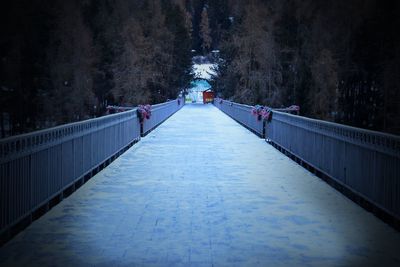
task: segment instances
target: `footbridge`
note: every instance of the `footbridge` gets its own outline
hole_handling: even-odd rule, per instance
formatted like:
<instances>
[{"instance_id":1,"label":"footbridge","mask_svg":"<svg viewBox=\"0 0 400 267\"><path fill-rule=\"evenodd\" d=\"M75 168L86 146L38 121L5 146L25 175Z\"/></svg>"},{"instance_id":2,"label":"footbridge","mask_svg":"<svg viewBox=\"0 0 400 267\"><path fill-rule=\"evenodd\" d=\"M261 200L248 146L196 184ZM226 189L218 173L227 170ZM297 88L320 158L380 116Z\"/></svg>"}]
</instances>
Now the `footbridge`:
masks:
<instances>
[{"instance_id":1,"label":"footbridge","mask_svg":"<svg viewBox=\"0 0 400 267\"><path fill-rule=\"evenodd\" d=\"M136 109L11 138L0 141L0 266L400 266L400 138L394 136L307 118L274 110L269 120L260 119L251 113L252 107L218 99L214 100L214 105L185 104L181 99L152 106L151 116L141 122Z\"/></svg>"}]
</instances>

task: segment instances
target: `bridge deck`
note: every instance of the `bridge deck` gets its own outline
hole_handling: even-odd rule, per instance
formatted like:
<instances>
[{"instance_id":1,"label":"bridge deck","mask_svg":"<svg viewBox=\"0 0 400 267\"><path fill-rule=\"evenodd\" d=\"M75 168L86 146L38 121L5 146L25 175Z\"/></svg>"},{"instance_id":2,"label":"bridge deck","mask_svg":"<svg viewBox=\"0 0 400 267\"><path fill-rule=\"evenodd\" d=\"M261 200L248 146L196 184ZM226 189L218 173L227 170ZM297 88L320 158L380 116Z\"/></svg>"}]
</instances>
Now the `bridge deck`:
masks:
<instances>
[{"instance_id":1,"label":"bridge deck","mask_svg":"<svg viewBox=\"0 0 400 267\"><path fill-rule=\"evenodd\" d=\"M134 264L142 266L213 266L257 266L357 266L361 265L400 266L400 234L355 204L228 117L211 105L188 105L143 139L71 196L59 204L0 249L0 265L37 266L55 265L60 266L130 266Z\"/></svg>"}]
</instances>

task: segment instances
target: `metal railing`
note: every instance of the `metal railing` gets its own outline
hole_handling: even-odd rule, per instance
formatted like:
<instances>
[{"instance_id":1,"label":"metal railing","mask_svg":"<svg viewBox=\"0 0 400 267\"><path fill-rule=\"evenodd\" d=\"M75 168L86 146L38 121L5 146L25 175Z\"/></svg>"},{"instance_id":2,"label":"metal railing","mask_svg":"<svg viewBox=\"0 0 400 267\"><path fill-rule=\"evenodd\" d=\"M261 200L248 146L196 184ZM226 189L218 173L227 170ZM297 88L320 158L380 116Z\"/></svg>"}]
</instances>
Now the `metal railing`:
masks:
<instances>
[{"instance_id":1,"label":"metal railing","mask_svg":"<svg viewBox=\"0 0 400 267\"><path fill-rule=\"evenodd\" d=\"M214 101L214 105L237 121L258 134L264 133L267 141L288 152L309 166L330 178L351 192L351 195L362 198L396 219L400 221L400 137L392 135L309 118L288 114L274 109L271 122L264 124L256 119L251 113L252 107L231 102L216 98Z\"/></svg>"},{"instance_id":2,"label":"metal railing","mask_svg":"<svg viewBox=\"0 0 400 267\"><path fill-rule=\"evenodd\" d=\"M321 172L327 175L357 195L365 199L396 218L400 220L400 137L388 134L381 133L329 122L302 117L275 111L271 122L266 127L266 140L276 144Z\"/></svg>"},{"instance_id":3,"label":"metal railing","mask_svg":"<svg viewBox=\"0 0 400 267\"><path fill-rule=\"evenodd\" d=\"M253 107L248 105L240 104L218 98L214 98L214 105L229 116L255 133L260 136L264 138L264 129L265 129L263 120L258 120L256 116L251 113Z\"/></svg>"},{"instance_id":4,"label":"metal railing","mask_svg":"<svg viewBox=\"0 0 400 267\"><path fill-rule=\"evenodd\" d=\"M143 129L142 136L146 135L148 133L164 121L178 110L183 107L184 103L185 102L183 98L181 99L182 98L178 99L159 104L153 105L151 108L151 116L149 119L145 119L143 123Z\"/></svg>"},{"instance_id":5,"label":"metal railing","mask_svg":"<svg viewBox=\"0 0 400 267\"><path fill-rule=\"evenodd\" d=\"M82 181L84 177L134 143L140 140L141 130L136 108L131 110L102 117L74 123L0 140L0 235L21 220L32 215L32 213L60 194L78 181ZM152 117L143 124L146 132L152 130L184 105L184 100L175 100L153 106Z\"/></svg>"}]
</instances>

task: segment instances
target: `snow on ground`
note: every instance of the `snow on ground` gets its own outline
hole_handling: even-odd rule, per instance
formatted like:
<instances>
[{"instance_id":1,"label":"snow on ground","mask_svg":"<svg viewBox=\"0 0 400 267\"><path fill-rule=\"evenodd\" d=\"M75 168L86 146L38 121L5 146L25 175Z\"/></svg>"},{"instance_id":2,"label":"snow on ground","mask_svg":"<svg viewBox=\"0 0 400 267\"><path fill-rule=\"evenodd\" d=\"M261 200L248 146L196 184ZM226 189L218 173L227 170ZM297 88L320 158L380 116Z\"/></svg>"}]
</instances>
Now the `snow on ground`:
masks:
<instances>
[{"instance_id":1,"label":"snow on ground","mask_svg":"<svg viewBox=\"0 0 400 267\"><path fill-rule=\"evenodd\" d=\"M0 266L220 266L400 266L400 234L378 219L355 204L315 176L275 149L211 105L187 105L135 145L68 198L55 207L0 249Z\"/></svg>"},{"instance_id":2,"label":"snow on ground","mask_svg":"<svg viewBox=\"0 0 400 267\"><path fill-rule=\"evenodd\" d=\"M216 70L218 69L218 64L206 63L204 64L193 64L192 70L195 76L195 78L201 79L212 80L217 74Z\"/></svg>"}]
</instances>

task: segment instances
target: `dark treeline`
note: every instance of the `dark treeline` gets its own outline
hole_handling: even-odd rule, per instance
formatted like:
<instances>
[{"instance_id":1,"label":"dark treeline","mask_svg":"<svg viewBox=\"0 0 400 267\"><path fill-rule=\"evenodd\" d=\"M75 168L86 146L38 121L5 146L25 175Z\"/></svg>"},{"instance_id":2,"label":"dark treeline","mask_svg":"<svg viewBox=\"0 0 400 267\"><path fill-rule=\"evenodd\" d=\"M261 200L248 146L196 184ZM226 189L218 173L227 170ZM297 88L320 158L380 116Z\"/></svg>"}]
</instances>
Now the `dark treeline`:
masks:
<instances>
[{"instance_id":1,"label":"dark treeline","mask_svg":"<svg viewBox=\"0 0 400 267\"><path fill-rule=\"evenodd\" d=\"M400 46L399 34L400 24L400 2L393 0L347 0L329 1L307 0L300 1L292 0L91 0L47 1L43 0L14 0L0 10L0 51L1 137L102 115L107 105L136 105L142 103L157 103L176 97L179 91L187 87L191 79L190 68L192 56L214 54L219 50L220 59L219 77L211 84L220 96L242 103L267 105L277 107L299 104L303 115L365 128L400 134L400 72L399 68Z\"/></svg>"},{"instance_id":2,"label":"dark treeline","mask_svg":"<svg viewBox=\"0 0 400 267\"><path fill-rule=\"evenodd\" d=\"M2 6L0 13L0 51L1 137L102 115L107 104L124 105L136 105L142 103L158 103L176 97L179 91L190 82L191 52L190 26L187 22L185 1L153 0L84 0L56 0L52 1L40 0L14 0Z\"/></svg>"},{"instance_id":3,"label":"dark treeline","mask_svg":"<svg viewBox=\"0 0 400 267\"><path fill-rule=\"evenodd\" d=\"M300 1L290 0L252 0L248 1L230 0L228 4L228 13L224 17L233 17L233 25L221 33L223 41L219 44L222 56L225 61L220 70L220 78L214 82L214 87L224 96L238 102L252 104L257 103L277 107L299 104L303 115L347 124L359 127L400 134L400 59L400 2L393 0L384 1L376 0L349 0L329 1L307 0Z\"/></svg>"}]
</instances>

